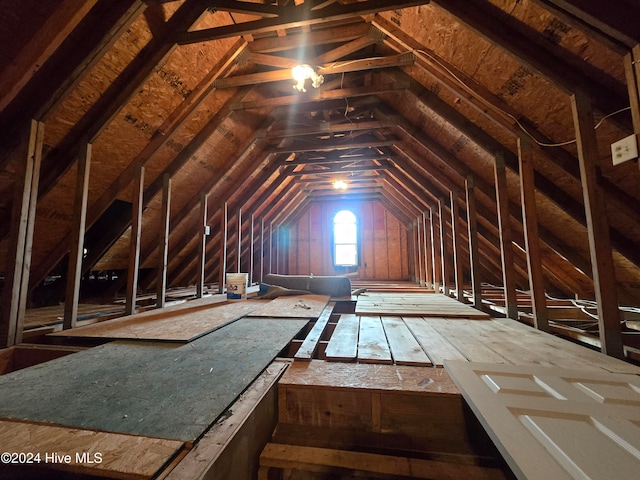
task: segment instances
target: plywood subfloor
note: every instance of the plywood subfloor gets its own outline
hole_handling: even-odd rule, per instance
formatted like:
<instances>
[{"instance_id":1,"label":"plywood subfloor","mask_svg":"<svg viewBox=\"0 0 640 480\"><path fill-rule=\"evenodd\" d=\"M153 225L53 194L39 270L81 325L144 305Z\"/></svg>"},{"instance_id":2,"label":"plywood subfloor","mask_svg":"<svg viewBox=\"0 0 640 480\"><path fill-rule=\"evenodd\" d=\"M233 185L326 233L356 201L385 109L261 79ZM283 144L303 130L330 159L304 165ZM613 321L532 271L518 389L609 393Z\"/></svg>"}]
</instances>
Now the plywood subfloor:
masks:
<instances>
[{"instance_id":1,"label":"plywood subfloor","mask_svg":"<svg viewBox=\"0 0 640 480\"><path fill-rule=\"evenodd\" d=\"M38 327L58 324L62 323L64 316L64 304L30 309L26 310L25 315L24 328L29 329ZM90 318L97 318L112 315L120 315L124 314L124 308L119 305L78 304L78 320L84 320Z\"/></svg>"},{"instance_id":2,"label":"plywood subfloor","mask_svg":"<svg viewBox=\"0 0 640 480\"><path fill-rule=\"evenodd\" d=\"M329 296L309 294L309 295L286 296L277 298L267 303L262 307L251 312L251 317L295 318L318 318L330 300Z\"/></svg>"},{"instance_id":3,"label":"plywood subfloor","mask_svg":"<svg viewBox=\"0 0 640 480\"><path fill-rule=\"evenodd\" d=\"M442 294L430 293L371 293L367 292L358 296L355 313L361 315L419 316L453 317L460 318L489 319L489 315L474 308Z\"/></svg>"},{"instance_id":4,"label":"plywood subfloor","mask_svg":"<svg viewBox=\"0 0 640 480\"><path fill-rule=\"evenodd\" d=\"M38 458L33 464L75 473L131 479L147 479L153 477L185 444L181 441L153 438L104 432L12 421L0 421L0 443L3 451L29 453L33 454L32 460ZM54 460L51 456L54 452L60 457L70 455L69 463ZM2 464L0 466L0 478L11 478L10 466L5 466L7 477L3 476Z\"/></svg>"},{"instance_id":5,"label":"plywood subfloor","mask_svg":"<svg viewBox=\"0 0 640 480\"><path fill-rule=\"evenodd\" d=\"M0 390L2 397L0 404L0 418L43 422L72 427L187 441L195 440L259 374L306 324L308 320L241 319L185 345L119 341L74 354L0 377Z\"/></svg>"},{"instance_id":6,"label":"plywood subfloor","mask_svg":"<svg viewBox=\"0 0 640 480\"><path fill-rule=\"evenodd\" d=\"M145 340L188 342L240 318L262 306L262 302L253 300L221 304L207 304L168 312L164 310L129 316L51 334L53 336L118 339Z\"/></svg>"}]
</instances>

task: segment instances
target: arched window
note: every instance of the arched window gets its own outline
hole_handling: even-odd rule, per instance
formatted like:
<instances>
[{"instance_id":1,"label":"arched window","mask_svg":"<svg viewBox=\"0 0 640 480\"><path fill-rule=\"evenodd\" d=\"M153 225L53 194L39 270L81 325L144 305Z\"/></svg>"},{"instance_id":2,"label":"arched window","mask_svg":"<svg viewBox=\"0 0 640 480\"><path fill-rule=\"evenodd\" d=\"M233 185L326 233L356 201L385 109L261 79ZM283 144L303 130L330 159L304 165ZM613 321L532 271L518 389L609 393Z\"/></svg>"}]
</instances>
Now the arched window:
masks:
<instances>
[{"instance_id":1,"label":"arched window","mask_svg":"<svg viewBox=\"0 0 640 480\"><path fill-rule=\"evenodd\" d=\"M348 210L342 210L335 214L333 221L334 245L334 264L337 266L354 266L358 265L358 241L357 222L355 214Z\"/></svg>"}]
</instances>

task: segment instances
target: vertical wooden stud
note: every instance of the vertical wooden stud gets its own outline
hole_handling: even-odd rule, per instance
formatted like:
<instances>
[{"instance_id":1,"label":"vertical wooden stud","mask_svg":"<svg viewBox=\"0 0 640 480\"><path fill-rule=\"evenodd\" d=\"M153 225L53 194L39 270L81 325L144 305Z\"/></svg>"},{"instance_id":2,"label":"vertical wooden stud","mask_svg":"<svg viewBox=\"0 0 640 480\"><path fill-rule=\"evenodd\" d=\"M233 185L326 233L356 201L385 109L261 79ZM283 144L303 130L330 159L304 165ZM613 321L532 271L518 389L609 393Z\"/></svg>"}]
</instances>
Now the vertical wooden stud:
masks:
<instances>
[{"instance_id":1,"label":"vertical wooden stud","mask_svg":"<svg viewBox=\"0 0 640 480\"><path fill-rule=\"evenodd\" d=\"M260 259L260 282L262 283L264 278L265 256L264 242L265 240L265 221L263 216L260 223Z\"/></svg>"},{"instance_id":2,"label":"vertical wooden stud","mask_svg":"<svg viewBox=\"0 0 640 480\"><path fill-rule=\"evenodd\" d=\"M171 177L166 172L163 176L163 186L162 197L160 230L159 235L157 272L156 287L156 306L162 309L165 305L167 282L168 243L170 223Z\"/></svg>"},{"instance_id":3,"label":"vertical wooden stud","mask_svg":"<svg viewBox=\"0 0 640 480\"><path fill-rule=\"evenodd\" d=\"M432 261L430 246L431 242L429 240L430 230L429 232L427 221L427 213L426 211L422 213L423 233L423 244L425 263L425 277L426 287L433 288Z\"/></svg>"},{"instance_id":4,"label":"vertical wooden stud","mask_svg":"<svg viewBox=\"0 0 640 480\"><path fill-rule=\"evenodd\" d=\"M86 143L79 156L77 163L76 186L75 193L71 244L70 246L63 323L63 329L75 328L77 324L78 307L81 281L82 277L82 262L84 255L84 242L89 184L90 167L92 147L91 143Z\"/></svg>"},{"instance_id":5,"label":"vertical wooden stud","mask_svg":"<svg viewBox=\"0 0 640 480\"><path fill-rule=\"evenodd\" d=\"M196 290L196 297L201 299L204 295L204 287L206 275L205 273L206 259L207 220L208 218L208 194L205 192L201 192L200 199L200 207L199 216L201 225L199 234L200 238L198 253L198 270Z\"/></svg>"},{"instance_id":6,"label":"vertical wooden stud","mask_svg":"<svg viewBox=\"0 0 640 480\"><path fill-rule=\"evenodd\" d=\"M438 229L436 225L436 220L433 207L429 209L430 222L431 246L433 277L433 287L436 292L439 292L441 281L441 258L439 252L439 246Z\"/></svg>"},{"instance_id":7,"label":"vertical wooden stud","mask_svg":"<svg viewBox=\"0 0 640 480\"><path fill-rule=\"evenodd\" d=\"M475 195L474 176L470 174L467 176L465 184L466 195L467 217L468 235L470 259L471 284L472 288L472 302L474 307L478 309L482 309L482 293L480 275L479 240L478 239L476 202Z\"/></svg>"},{"instance_id":8,"label":"vertical wooden stud","mask_svg":"<svg viewBox=\"0 0 640 480\"><path fill-rule=\"evenodd\" d=\"M574 94L571 100L575 126L585 211L598 316L599 332L602 353L619 358L624 358L616 282L604 195L598 183L598 153L593 114L589 97L580 91Z\"/></svg>"},{"instance_id":9,"label":"vertical wooden stud","mask_svg":"<svg viewBox=\"0 0 640 480\"><path fill-rule=\"evenodd\" d=\"M141 164L137 166L133 181L134 185L132 208L132 219L128 269L127 280L127 290L125 310L125 315L131 315L135 313L135 309L137 297L138 272L139 268L141 231L142 221L144 182L144 168Z\"/></svg>"},{"instance_id":10,"label":"vertical wooden stud","mask_svg":"<svg viewBox=\"0 0 640 480\"><path fill-rule=\"evenodd\" d=\"M242 241L242 208L239 206L237 214L237 267L236 272L239 273L241 272L241 263Z\"/></svg>"},{"instance_id":11,"label":"vertical wooden stud","mask_svg":"<svg viewBox=\"0 0 640 480\"><path fill-rule=\"evenodd\" d=\"M637 139L640 139L640 45L636 45L624 58L625 73L626 77L632 116L634 131L637 136Z\"/></svg>"},{"instance_id":12,"label":"vertical wooden stud","mask_svg":"<svg viewBox=\"0 0 640 480\"><path fill-rule=\"evenodd\" d=\"M6 272L0 307L0 348L11 346L21 342L27 299L33 237L42 151L44 139L44 123L32 119L28 133L15 153L18 157L21 169L17 177L13 206L12 219L7 251Z\"/></svg>"},{"instance_id":13,"label":"vertical wooden stud","mask_svg":"<svg viewBox=\"0 0 640 480\"><path fill-rule=\"evenodd\" d=\"M542 258L539 240L537 212L535 194L534 175L533 154L528 136L521 136L518 141L518 150L523 221L526 253L534 321L535 328L545 331L549 331L548 316L546 305L544 279L542 265Z\"/></svg>"},{"instance_id":14,"label":"vertical wooden stud","mask_svg":"<svg viewBox=\"0 0 640 480\"><path fill-rule=\"evenodd\" d=\"M249 254L250 258L249 263L249 285L252 285L254 280L254 245L255 237L254 239L255 217L253 212L250 217L250 227L249 250Z\"/></svg>"},{"instance_id":15,"label":"vertical wooden stud","mask_svg":"<svg viewBox=\"0 0 640 480\"><path fill-rule=\"evenodd\" d=\"M450 269L448 253L446 233L445 206L446 199L441 197L438 201L439 228L440 248L440 255L442 270L442 293L449 296L449 273Z\"/></svg>"},{"instance_id":16,"label":"vertical wooden stud","mask_svg":"<svg viewBox=\"0 0 640 480\"><path fill-rule=\"evenodd\" d=\"M496 198L498 218L500 248L501 254L503 284L507 313L507 317L518 320L518 310L516 290L516 277L512 239L512 233L510 223L509 200L507 186L507 178L504 157L502 152L498 152L495 156L494 174L495 180Z\"/></svg>"},{"instance_id":17,"label":"vertical wooden stud","mask_svg":"<svg viewBox=\"0 0 640 480\"><path fill-rule=\"evenodd\" d=\"M464 281L462 257L462 231L460 210L459 195L457 191L453 190L450 192L451 206L451 226L453 245L453 257L454 275L456 290L456 297L458 301L463 302L464 300Z\"/></svg>"},{"instance_id":18,"label":"vertical wooden stud","mask_svg":"<svg viewBox=\"0 0 640 480\"><path fill-rule=\"evenodd\" d=\"M219 280L219 293L224 293L226 286L225 287L226 279L227 248L228 209L228 205L226 201L221 204L220 246L220 257Z\"/></svg>"}]
</instances>

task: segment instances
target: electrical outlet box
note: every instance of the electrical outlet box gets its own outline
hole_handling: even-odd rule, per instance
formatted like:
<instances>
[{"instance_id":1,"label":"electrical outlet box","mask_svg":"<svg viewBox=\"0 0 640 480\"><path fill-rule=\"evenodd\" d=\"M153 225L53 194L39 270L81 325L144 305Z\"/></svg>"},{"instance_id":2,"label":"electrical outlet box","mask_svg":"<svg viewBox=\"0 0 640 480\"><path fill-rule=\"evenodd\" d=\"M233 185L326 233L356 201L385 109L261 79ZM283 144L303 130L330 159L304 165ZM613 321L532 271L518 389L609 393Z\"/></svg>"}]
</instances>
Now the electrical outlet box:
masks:
<instances>
[{"instance_id":1,"label":"electrical outlet box","mask_svg":"<svg viewBox=\"0 0 640 480\"><path fill-rule=\"evenodd\" d=\"M625 138L616 142L611 145L612 159L614 165L617 165L626 161L638 158L638 151L637 136L633 134Z\"/></svg>"}]
</instances>

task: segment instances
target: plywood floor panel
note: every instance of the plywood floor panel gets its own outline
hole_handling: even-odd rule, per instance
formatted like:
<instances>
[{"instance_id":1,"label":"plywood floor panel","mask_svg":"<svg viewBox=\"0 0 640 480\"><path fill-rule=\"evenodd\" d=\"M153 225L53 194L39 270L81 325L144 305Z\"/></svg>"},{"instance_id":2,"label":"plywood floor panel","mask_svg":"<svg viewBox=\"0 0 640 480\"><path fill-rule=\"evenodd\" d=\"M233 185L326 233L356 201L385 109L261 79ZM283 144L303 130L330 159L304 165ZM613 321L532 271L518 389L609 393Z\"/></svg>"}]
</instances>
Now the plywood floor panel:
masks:
<instances>
[{"instance_id":1,"label":"plywood floor panel","mask_svg":"<svg viewBox=\"0 0 640 480\"><path fill-rule=\"evenodd\" d=\"M54 470L63 470L75 473L126 479L150 479L185 445L182 441L162 439L95 431L13 421L0 420L0 444L3 452L28 452L41 455L34 465L46 466ZM47 461L47 456L55 452L59 456L70 455L69 463L58 461ZM5 466L7 476L3 477L3 466L0 464L0 478L11 478L10 466ZM86 457L81 456L86 453Z\"/></svg>"},{"instance_id":2,"label":"plywood floor panel","mask_svg":"<svg viewBox=\"0 0 640 480\"><path fill-rule=\"evenodd\" d=\"M155 315L145 315L141 314L118 318L95 324L49 334L51 336L119 339L188 342L217 329L246 315L262 306L262 302L254 300L220 304L212 304L201 307L174 311L170 313L157 311Z\"/></svg>"},{"instance_id":3,"label":"plywood floor panel","mask_svg":"<svg viewBox=\"0 0 640 480\"><path fill-rule=\"evenodd\" d=\"M241 319L185 345L119 341L76 353L0 377L0 418L42 422L79 428L191 441L200 436L277 355L304 326L308 320Z\"/></svg>"},{"instance_id":4,"label":"plywood floor panel","mask_svg":"<svg viewBox=\"0 0 640 480\"><path fill-rule=\"evenodd\" d=\"M330 300L330 296L308 294L310 295L285 296L277 298L250 313L252 317L290 318L318 318Z\"/></svg>"},{"instance_id":5,"label":"plywood floor panel","mask_svg":"<svg viewBox=\"0 0 640 480\"><path fill-rule=\"evenodd\" d=\"M435 366L442 368L446 359L457 360L464 360L466 359L462 353L426 321L420 317L402 317L406 324L416 338Z\"/></svg>"},{"instance_id":6,"label":"plywood floor panel","mask_svg":"<svg viewBox=\"0 0 640 480\"><path fill-rule=\"evenodd\" d=\"M484 319L488 320L491 316L470 306L442 294L374 293L366 293L359 296L356 305L356 314L367 315L412 316L427 316Z\"/></svg>"}]
</instances>

